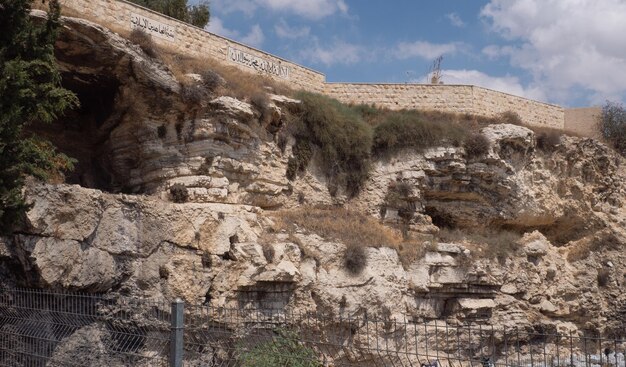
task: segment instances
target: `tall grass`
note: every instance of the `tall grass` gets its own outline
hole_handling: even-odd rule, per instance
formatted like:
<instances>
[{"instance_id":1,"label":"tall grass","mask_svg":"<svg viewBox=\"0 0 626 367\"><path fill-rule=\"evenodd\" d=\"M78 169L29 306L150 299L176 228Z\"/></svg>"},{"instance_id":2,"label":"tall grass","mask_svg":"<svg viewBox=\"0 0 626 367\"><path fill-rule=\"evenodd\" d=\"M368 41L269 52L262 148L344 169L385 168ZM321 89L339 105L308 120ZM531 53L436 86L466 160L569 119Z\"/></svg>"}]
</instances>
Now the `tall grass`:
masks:
<instances>
[{"instance_id":1,"label":"tall grass","mask_svg":"<svg viewBox=\"0 0 626 367\"><path fill-rule=\"evenodd\" d=\"M348 250L345 255L351 257L344 259L344 265L349 268L354 264L360 264L362 260L362 252L354 249L369 247L388 247L396 250L402 263L406 267L411 263L423 256L426 249L423 244L412 240L405 240L400 233L380 223L369 215L337 207L303 207L298 209L279 211L274 215L275 223L274 231L285 231L292 234L303 229L308 232L316 234L328 240L334 240L345 244Z\"/></svg>"},{"instance_id":2,"label":"tall grass","mask_svg":"<svg viewBox=\"0 0 626 367\"><path fill-rule=\"evenodd\" d=\"M408 110L400 111L383 111L377 116L370 113L371 120L376 122L374 129L373 152L379 154L392 153L400 149L409 148L420 150L438 145L460 145L467 133L467 127L453 120L447 120L444 122L438 122L431 120L427 120L420 116L416 111Z\"/></svg>"}]
</instances>

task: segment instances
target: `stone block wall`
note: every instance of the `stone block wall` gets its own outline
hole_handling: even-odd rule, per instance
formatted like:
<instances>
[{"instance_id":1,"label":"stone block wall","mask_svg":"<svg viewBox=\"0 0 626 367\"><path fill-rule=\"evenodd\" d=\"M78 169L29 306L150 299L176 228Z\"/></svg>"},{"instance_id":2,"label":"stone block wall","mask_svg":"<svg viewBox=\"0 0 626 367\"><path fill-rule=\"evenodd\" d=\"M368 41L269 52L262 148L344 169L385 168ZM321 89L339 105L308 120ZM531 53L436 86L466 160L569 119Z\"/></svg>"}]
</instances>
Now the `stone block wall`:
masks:
<instances>
[{"instance_id":1,"label":"stone block wall","mask_svg":"<svg viewBox=\"0 0 626 367\"><path fill-rule=\"evenodd\" d=\"M210 57L249 72L258 72L289 84L297 89L303 89L316 92L322 92L325 79L324 74L291 62L265 52L208 32L204 30L131 3L121 0L60 0L61 6L66 9L70 9L72 14L78 13L82 17L107 27L129 31L142 25L148 25L153 31L145 27L157 45L187 55L199 57ZM167 31L160 34L157 29Z\"/></svg>"},{"instance_id":2,"label":"stone block wall","mask_svg":"<svg viewBox=\"0 0 626 367\"><path fill-rule=\"evenodd\" d=\"M373 104L379 107L394 109L416 109L437 110L450 112L469 113L473 112L472 86L458 85L459 86L443 85L413 84L376 84L354 83L327 83L325 89L326 94L345 103L364 104Z\"/></svg>"},{"instance_id":3,"label":"stone block wall","mask_svg":"<svg viewBox=\"0 0 626 367\"><path fill-rule=\"evenodd\" d=\"M160 46L182 54L199 57L209 57L248 72L259 73L283 82L294 88L326 94L343 102L374 104L378 106L393 109L422 109L493 116L508 110L517 112L525 123L531 125L564 128L565 116L563 108L479 87L468 85L391 84L326 83L324 74L265 52L208 32L204 30L123 0L60 0L62 6L69 14L82 17L117 31L128 32L135 28L142 28L152 35L153 40ZM44 11L47 4L37 4Z\"/></svg>"},{"instance_id":4,"label":"stone block wall","mask_svg":"<svg viewBox=\"0 0 626 367\"><path fill-rule=\"evenodd\" d=\"M468 113L491 117L507 111L513 111L519 114L524 123L534 126L542 126L564 129L564 109L558 106L535 101L529 99L470 85L439 85L417 84L372 84L350 83L327 83L324 92L328 95L345 103L366 104L373 104L377 106L392 109L416 109L435 110L456 113Z\"/></svg>"},{"instance_id":5,"label":"stone block wall","mask_svg":"<svg viewBox=\"0 0 626 367\"><path fill-rule=\"evenodd\" d=\"M584 108L573 108L565 110L565 130L588 137L592 137L598 139L602 138L597 126L597 122L602 112L602 107L586 107Z\"/></svg>"},{"instance_id":6,"label":"stone block wall","mask_svg":"<svg viewBox=\"0 0 626 367\"><path fill-rule=\"evenodd\" d=\"M503 112L510 111L516 112L521 118L523 122L529 125L562 129L564 128L565 120L565 110L560 106L544 103L521 97L488 89L480 87L473 86L472 89L474 108L473 114L488 116L495 116Z\"/></svg>"}]
</instances>

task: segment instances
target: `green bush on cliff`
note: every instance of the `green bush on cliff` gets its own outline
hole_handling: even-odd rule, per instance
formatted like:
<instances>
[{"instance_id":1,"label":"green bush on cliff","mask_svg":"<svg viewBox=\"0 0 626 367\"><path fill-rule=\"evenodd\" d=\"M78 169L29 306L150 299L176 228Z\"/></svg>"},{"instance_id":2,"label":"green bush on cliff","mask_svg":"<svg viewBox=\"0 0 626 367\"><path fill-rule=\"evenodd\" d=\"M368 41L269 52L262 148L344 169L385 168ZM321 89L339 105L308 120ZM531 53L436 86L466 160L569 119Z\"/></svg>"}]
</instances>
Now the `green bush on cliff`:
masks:
<instances>
[{"instance_id":1,"label":"green bush on cliff","mask_svg":"<svg viewBox=\"0 0 626 367\"><path fill-rule=\"evenodd\" d=\"M30 0L15 0L2 3L0 13L0 215L0 232L8 233L20 216L27 208L22 192L25 175L31 175L43 179L59 176L63 170L72 168L73 161L64 155L57 153L53 145L44 139L28 134L26 127L36 122L51 122L67 109L77 105L78 101L75 95L61 87L61 79L54 60L53 47L59 26L60 7L57 0L50 0L47 21L39 25L33 23L30 16Z\"/></svg>"},{"instance_id":2,"label":"green bush on cliff","mask_svg":"<svg viewBox=\"0 0 626 367\"><path fill-rule=\"evenodd\" d=\"M392 153L400 149L409 148L420 150L438 145L447 143L458 145L463 139L466 134L466 128L457 123L449 121L438 121L428 120L421 116L417 111L407 110L400 111L383 111L377 119L378 121L374 129L374 134L373 151L378 154Z\"/></svg>"},{"instance_id":3,"label":"green bush on cliff","mask_svg":"<svg viewBox=\"0 0 626 367\"><path fill-rule=\"evenodd\" d=\"M297 141L305 141L319 148L322 166L329 181L329 189L333 195L339 187L345 187L348 194L353 195L359 191L368 174L369 168L369 159L372 142L372 129L361 117L357 112L348 106L328 97L312 93L302 92L296 97L302 101L301 110L295 123L294 134Z\"/></svg>"}]
</instances>

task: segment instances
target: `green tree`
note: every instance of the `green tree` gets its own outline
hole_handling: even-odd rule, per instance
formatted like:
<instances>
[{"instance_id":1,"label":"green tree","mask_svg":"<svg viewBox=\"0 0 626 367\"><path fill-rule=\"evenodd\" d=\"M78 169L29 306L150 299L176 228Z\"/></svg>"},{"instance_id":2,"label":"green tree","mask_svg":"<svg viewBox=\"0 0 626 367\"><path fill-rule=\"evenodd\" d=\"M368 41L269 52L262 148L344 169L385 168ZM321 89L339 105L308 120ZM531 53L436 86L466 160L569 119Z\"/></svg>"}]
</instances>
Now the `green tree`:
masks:
<instances>
[{"instance_id":1,"label":"green tree","mask_svg":"<svg viewBox=\"0 0 626 367\"><path fill-rule=\"evenodd\" d=\"M25 175L32 175L41 179L46 179L59 174L65 169L71 168L73 161L66 156L57 152L51 143L26 131L26 127L35 122L51 122L65 110L79 104L76 95L60 86L61 79L54 58L54 44L59 26L60 8L58 0L50 0L48 18L44 23L35 24L30 15L30 5L32 0L5 0L0 5L0 212L0 232L8 233L19 217L28 207L22 194Z\"/></svg>"},{"instance_id":2,"label":"green tree","mask_svg":"<svg viewBox=\"0 0 626 367\"><path fill-rule=\"evenodd\" d=\"M599 121L599 129L602 135L621 155L626 156L626 111L622 105L618 103L607 101L607 103L603 106Z\"/></svg>"},{"instance_id":3,"label":"green tree","mask_svg":"<svg viewBox=\"0 0 626 367\"><path fill-rule=\"evenodd\" d=\"M208 24L210 17L210 12L208 3L203 1L196 5L188 5L186 0L129 0L137 4L174 18L191 24L198 27L203 28Z\"/></svg>"}]
</instances>

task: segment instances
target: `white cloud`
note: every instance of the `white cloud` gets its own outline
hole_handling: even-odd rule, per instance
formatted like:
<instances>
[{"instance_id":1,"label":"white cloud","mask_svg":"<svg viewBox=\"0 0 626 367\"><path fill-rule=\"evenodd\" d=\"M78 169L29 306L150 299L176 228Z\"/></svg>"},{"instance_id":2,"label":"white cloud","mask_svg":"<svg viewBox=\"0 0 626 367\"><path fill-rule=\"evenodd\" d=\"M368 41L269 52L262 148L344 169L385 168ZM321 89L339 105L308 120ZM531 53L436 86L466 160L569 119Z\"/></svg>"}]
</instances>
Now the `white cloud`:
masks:
<instances>
[{"instance_id":1,"label":"white cloud","mask_svg":"<svg viewBox=\"0 0 626 367\"><path fill-rule=\"evenodd\" d=\"M461 69L459 70L442 70L442 79L445 84L463 84L474 85L519 96L539 100L545 100L545 96L541 90L530 88L525 88L520 81L518 77L508 75L501 77L491 76L480 71L476 70L471 70ZM427 78L425 76L419 80L422 82Z\"/></svg>"},{"instance_id":2,"label":"white cloud","mask_svg":"<svg viewBox=\"0 0 626 367\"><path fill-rule=\"evenodd\" d=\"M261 46L263 42L265 37L263 32L261 28L258 24L253 25L253 26L248 34L241 38L241 42L248 45L256 47L260 47Z\"/></svg>"},{"instance_id":3,"label":"white cloud","mask_svg":"<svg viewBox=\"0 0 626 367\"><path fill-rule=\"evenodd\" d=\"M400 42L391 53L398 59L405 59L415 57L419 57L425 59L433 59L441 55L448 54L453 54L459 51L464 46L459 43L453 43L437 44L424 41L409 42Z\"/></svg>"},{"instance_id":4,"label":"white cloud","mask_svg":"<svg viewBox=\"0 0 626 367\"><path fill-rule=\"evenodd\" d=\"M462 20L458 14L453 12L454 13L450 13L446 14L446 17L450 22L453 26L461 28L465 26L466 25L464 21Z\"/></svg>"},{"instance_id":5,"label":"white cloud","mask_svg":"<svg viewBox=\"0 0 626 367\"><path fill-rule=\"evenodd\" d=\"M287 23L284 19L280 19L278 23L275 25L274 29L277 36L281 38L294 39L305 37L310 34L310 27L305 26L303 27L293 27L287 24Z\"/></svg>"},{"instance_id":6,"label":"white cloud","mask_svg":"<svg viewBox=\"0 0 626 367\"><path fill-rule=\"evenodd\" d=\"M581 88L589 91L589 102L626 93L626 21L626 0L492 0L482 9L481 14L489 23L493 31L500 33L504 39L513 43L504 47L490 46L482 51L490 57L509 56L512 65L527 70L534 78L533 85L543 87L550 99L562 103L573 97Z\"/></svg>"},{"instance_id":7,"label":"white cloud","mask_svg":"<svg viewBox=\"0 0 626 367\"><path fill-rule=\"evenodd\" d=\"M343 64L345 65L354 64L362 60L366 50L360 46L348 43L344 41L336 41L327 46L320 46L318 41L314 40L314 47L310 47L300 52L300 58L317 64L323 64L327 66L338 64Z\"/></svg>"},{"instance_id":8,"label":"white cloud","mask_svg":"<svg viewBox=\"0 0 626 367\"><path fill-rule=\"evenodd\" d=\"M226 28L220 18L213 16L210 22L205 29L210 32L235 40L254 47L260 47L262 44L265 38L264 34L261 28L258 24L253 25L248 34L243 35L238 31Z\"/></svg>"},{"instance_id":9,"label":"white cloud","mask_svg":"<svg viewBox=\"0 0 626 367\"><path fill-rule=\"evenodd\" d=\"M344 0L213 0L212 5L221 11L226 13L238 11L250 15L259 8L265 8L278 12L293 13L302 17L316 20L338 13L347 14L348 7Z\"/></svg>"},{"instance_id":10,"label":"white cloud","mask_svg":"<svg viewBox=\"0 0 626 367\"><path fill-rule=\"evenodd\" d=\"M236 30L232 30L225 27L221 19L212 15L209 24L204 28L208 31L225 37L232 38L236 38L240 35Z\"/></svg>"}]
</instances>

